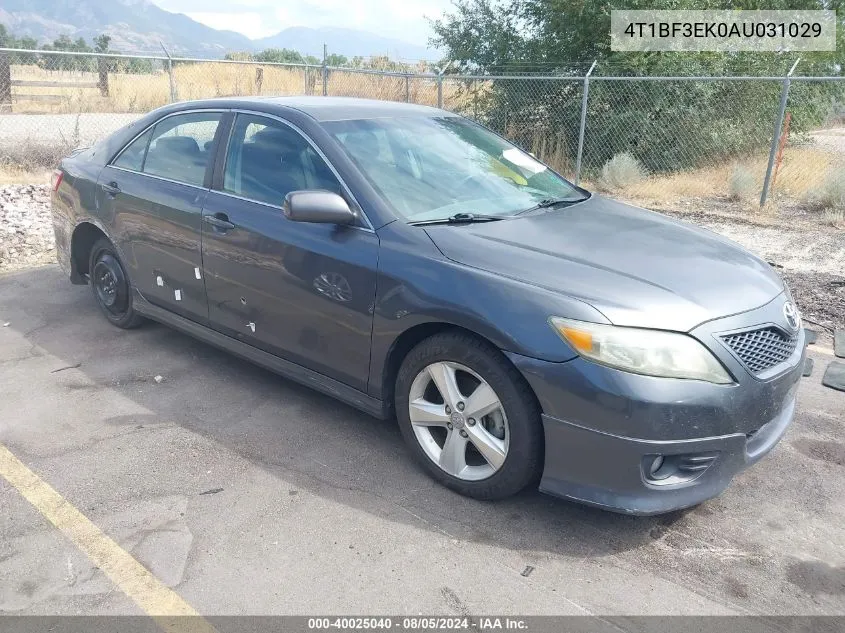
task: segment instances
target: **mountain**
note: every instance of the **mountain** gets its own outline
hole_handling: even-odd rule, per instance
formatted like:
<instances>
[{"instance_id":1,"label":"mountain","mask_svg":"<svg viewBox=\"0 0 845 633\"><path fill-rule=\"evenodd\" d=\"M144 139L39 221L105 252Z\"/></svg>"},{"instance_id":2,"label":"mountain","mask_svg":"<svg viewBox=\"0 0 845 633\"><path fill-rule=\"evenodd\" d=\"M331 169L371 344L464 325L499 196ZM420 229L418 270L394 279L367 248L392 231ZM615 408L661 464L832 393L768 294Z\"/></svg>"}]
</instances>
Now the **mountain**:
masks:
<instances>
[{"instance_id":1,"label":"mountain","mask_svg":"<svg viewBox=\"0 0 845 633\"><path fill-rule=\"evenodd\" d=\"M344 55L348 57L386 55L393 59L418 60L433 60L439 57L438 52L422 46L360 30L329 27L320 28L290 27L272 36L252 41L254 48L260 50L267 48L286 48L298 51L304 55L313 55L322 59L324 43L328 45L328 52Z\"/></svg>"},{"instance_id":2,"label":"mountain","mask_svg":"<svg viewBox=\"0 0 845 633\"><path fill-rule=\"evenodd\" d=\"M323 28L291 27L273 36L253 41L239 33L211 28L184 15L163 10L148 0L0 0L0 22L16 37L33 37L40 43L50 43L61 35L68 35L74 40L81 37L90 43L98 35L105 33L112 37L110 49L122 52L161 52L160 41L175 55L221 57L227 52L261 50L265 48L287 48L322 58L323 43L329 44L329 52L349 57L383 55L405 59L435 59L438 53L421 46L363 31L343 28Z\"/></svg>"},{"instance_id":3,"label":"mountain","mask_svg":"<svg viewBox=\"0 0 845 633\"><path fill-rule=\"evenodd\" d=\"M253 44L248 37L232 31L220 31L199 23L184 15L164 11L148 0L15 0L3 0L0 10L0 21L17 37L30 36L42 43L51 42L60 35L67 34L74 40L81 36L89 41L104 32L112 37L111 49L121 51L160 51L160 40L174 53L220 55L231 50L250 50Z\"/></svg>"}]
</instances>

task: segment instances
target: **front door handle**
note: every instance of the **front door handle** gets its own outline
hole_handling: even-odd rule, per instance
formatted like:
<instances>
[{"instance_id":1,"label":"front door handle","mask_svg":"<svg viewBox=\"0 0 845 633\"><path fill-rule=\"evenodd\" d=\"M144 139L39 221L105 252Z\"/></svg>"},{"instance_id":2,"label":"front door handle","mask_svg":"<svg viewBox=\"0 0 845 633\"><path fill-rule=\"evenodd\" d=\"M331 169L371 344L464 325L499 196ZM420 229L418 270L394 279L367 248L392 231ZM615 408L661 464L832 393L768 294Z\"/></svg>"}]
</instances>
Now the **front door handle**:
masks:
<instances>
[{"instance_id":1,"label":"front door handle","mask_svg":"<svg viewBox=\"0 0 845 633\"><path fill-rule=\"evenodd\" d=\"M203 221L211 225L221 232L224 232L235 228L235 224L229 221L228 216L224 213L217 213L213 215L203 215Z\"/></svg>"},{"instance_id":2,"label":"front door handle","mask_svg":"<svg viewBox=\"0 0 845 633\"><path fill-rule=\"evenodd\" d=\"M113 196L117 195L121 192L120 188L116 182L112 182L108 183L101 184L101 187L108 195Z\"/></svg>"}]
</instances>

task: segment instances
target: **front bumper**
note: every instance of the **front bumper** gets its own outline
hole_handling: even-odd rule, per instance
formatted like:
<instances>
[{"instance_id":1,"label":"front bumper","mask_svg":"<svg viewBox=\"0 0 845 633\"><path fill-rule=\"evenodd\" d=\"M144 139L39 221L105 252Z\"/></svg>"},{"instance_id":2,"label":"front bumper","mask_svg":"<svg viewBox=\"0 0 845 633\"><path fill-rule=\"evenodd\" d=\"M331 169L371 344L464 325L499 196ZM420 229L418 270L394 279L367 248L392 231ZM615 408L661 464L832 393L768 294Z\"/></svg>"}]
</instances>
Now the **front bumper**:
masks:
<instances>
[{"instance_id":1,"label":"front bumper","mask_svg":"<svg viewBox=\"0 0 845 633\"><path fill-rule=\"evenodd\" d=\"M560 364L508 354L532 387L542 407L545 438L545 466L539 489L544 492L611 510L638 515L657 514L692 506L720 494L737 474L766 455L784 435L793 418L797 388L806 354L803 331L793 357L763 379L750 375L740 363L699 334L701 340L715 352L737 380L736 384L718 385L699 381L658 378L627 373L578 358ZM662 456L665 467L651 474L657 456Z\"/></svg>"},{"instance_id":2,"label":"front bumper","mask_svg":"<svg viewBox=\"0 0 845 633\"><path fill-rule=\"evenodd\" d=\"M543 416L547 450L546 465L540 487L543 492L619 512L638 515L658 514L696 505L721 493L736 474L760 459L771 450L784 434L792 420L795 403L794 396L786 405L778 417L765 425L750 439L744 434L664 442L642 440L603 433L548 416ZM701 471L678 469L683 479L677 483L661 483L651 481L646 477L649 466L658 455L688 468L705 468Z\"/></svg>"}]
</instances>

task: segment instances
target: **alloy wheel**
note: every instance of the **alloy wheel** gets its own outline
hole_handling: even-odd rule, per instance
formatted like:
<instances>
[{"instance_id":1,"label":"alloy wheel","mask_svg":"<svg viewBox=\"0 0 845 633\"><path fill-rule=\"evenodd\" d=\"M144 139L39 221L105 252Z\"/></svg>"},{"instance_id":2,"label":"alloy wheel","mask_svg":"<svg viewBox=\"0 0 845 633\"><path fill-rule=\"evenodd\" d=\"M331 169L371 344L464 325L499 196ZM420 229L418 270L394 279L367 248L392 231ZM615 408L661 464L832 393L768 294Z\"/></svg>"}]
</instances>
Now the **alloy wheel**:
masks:
<instances>
[{"instance_id":1,"label":"alloy wheel","mask_svg":"<svg viewBox=\"0 0 845 633\"><path fill-rule=\"evenodd\" d=\"M442 361L428 365L416 377L411 385L408 402L410 420L416 438L426 455L445 472L452 476L465 481L477 481L489 478L501 468L507 457L509 442L509 427L503 405L492 387L474 371L456 362Z\"/></svg>"}]
</instances>

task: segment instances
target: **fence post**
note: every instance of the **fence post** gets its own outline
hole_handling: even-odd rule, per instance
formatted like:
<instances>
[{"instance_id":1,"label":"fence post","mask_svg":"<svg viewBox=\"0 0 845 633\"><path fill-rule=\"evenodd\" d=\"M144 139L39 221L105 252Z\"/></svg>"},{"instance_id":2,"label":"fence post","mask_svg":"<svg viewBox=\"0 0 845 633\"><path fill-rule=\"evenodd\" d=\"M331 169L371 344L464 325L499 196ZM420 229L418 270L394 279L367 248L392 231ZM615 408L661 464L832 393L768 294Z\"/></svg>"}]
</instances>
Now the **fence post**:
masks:
<instances>
[{"instance_id":1,"label":"fence post","mask_svg":"<svg viewBox=\"0 0 845 633\"><path fill-rule=\"evenodd\" d=\"M410 80L408 75L406 75L405 78L405 101L406 103L410 102Z\"/></svg>"},{"instance_id":2,"label":"fence post","mask_svg":"<svg viewBox=\"0 0 845 633\"><path fill-rule=\"evenodd\" d=\"M256 93L260 95L262 90L263 80L263 68L258 66L255 70L255 79Z\"/></svg>"},{"instance_id":3,"label":"fence post","mask_svg":"<svg viewBox=\"0 0 845 633\"><path fill-rule=\"evenodd\" d=\"M784 78L778 114L776 119L767 167L760 199L760 208L764 207L768 197L774 163L777 153L787 104L790 85L790 78L795 69L800 61L799 57Z\"/></svg>"},{"instance_id":4,"label":"fence post","mask_svg":"<svg viewBox=\"0 0 845 633\"><path fill-rule=\"evenodd\" d=\"M304 93L305 95L309 95L309 66L305 64L304 71Z\"/></svg>"},{"instance_id":5,"label":"fence post","mask_svg":"<svg viewBox=\"0 0 845 633\"><path fill-rule=\"evenodd\" d=\"M108 97L109 95L108 65L107 58L106 57L97 57L98 67L98 86L101 96Z\"/></svg>"},{"instance_id":6,"label":"fence post","mask_svg":"<svg viewBox=\"0 0 845 633\"><path fill-rule=\"evenodd\" d=\"M441 109L443 108L443 71L439 71L437 75L437 107Z\"/></svg>"},{"instance_id":7,"label":"fence post","mask_svg":"<svg viewBox=\"0 0 845 633\"><path fill-rule=\"evenodd\" d=\"M9 56L7 53L0 53L0 106L8 105L11 107L12 102L11 81L11 70Z\"/></svg>"},{"instance_id":8,"label":"fence post","mask_svg":"<svg viewBox=\"0 0 845 633\"><path fill-rule=\"evenodd\" d=\"M323 96L328 96L328 77L327 54L327 46L328 45L324 44L323 56L322 73L323 85L322 90Z\"/></svg>"},{"instance_id":9,"label":"fence post","mask_svg":"<svg viewBox=\"0 0 845 633\"><path fill-rule=\"evenodd\" d=\"M176 91L173 74L173 70L172 59L168 51L162 42L160 40L160 45L164 52L167 57L167 69L169 77L170 97L170 103L177 101Z\"/></svg>"},{"instance_id":10,"label":"fence post","mask_svg":"<svg viewBox=\"0 0 845 633\"><path fill-rule=\"evenodd\" d=\"M580 182L581 170L585 133L589 88L589 79L597 63L595 59L584 78L580 120L578 146L576 158L575 173L574 181L577 186Z\"/></svg>"}]
</instances>

